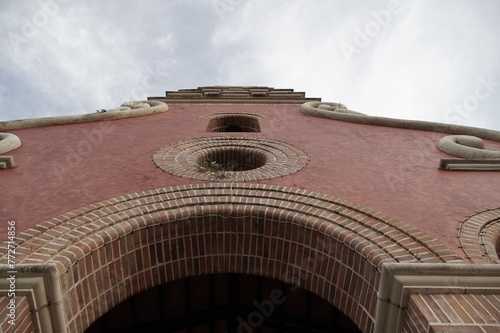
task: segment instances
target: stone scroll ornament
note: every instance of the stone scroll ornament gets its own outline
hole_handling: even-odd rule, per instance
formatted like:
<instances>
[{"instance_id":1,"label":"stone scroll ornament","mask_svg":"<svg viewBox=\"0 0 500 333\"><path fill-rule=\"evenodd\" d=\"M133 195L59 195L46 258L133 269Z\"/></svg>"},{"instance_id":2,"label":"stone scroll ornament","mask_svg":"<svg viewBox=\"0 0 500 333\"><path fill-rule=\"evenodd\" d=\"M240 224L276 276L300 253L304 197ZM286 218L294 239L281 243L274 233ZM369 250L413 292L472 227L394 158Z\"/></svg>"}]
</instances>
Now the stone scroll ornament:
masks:
<instances>
[{"instance_id":1,"label":"stone scroll ornament","mask_svg":"<svg viewBox=\"0 0 500 333\"><path fill-rule=\"evenodd\" d=\"M154 105L153 101L130 101L121 104L120 107L109 109L104 110L103 112L108 112L125 111L150 108L154 106ZM159 103L164 103L162 102L156 102Z\"/></svg>"},{"instance_id":2,"label":"stone scroll ornament","mask_svg":"<svg viewBox=\"0 0 500 333\"><path fill-rule=\"evenodd\" d=\"M500 151L485 150L483 139L487 139L500 142L500 131L486 129L474 127L417 120L411 120L371 116L350 110L345 105L338 103L334 103L313 101L304 103L300 108L300 111L305 114L342 121L371 125L383 126L440 132L454 134L442 138L438 144L438 148L442 151L455 156L470 159L483 159L500 158Z\"/></svg>"},{"instance_id":3,"label":"stone scroll ornament","mask_svg":"<svg viewBox=\"0 0 500 333\"><path fill-rule=\"evenodd\" d=\"M134 117L142 116L164 112L168 111L168 105L163 102L152 100L147 101L137 101L125 102L119 107L111 109L101 109L93 113L74 115L26 119L0 122L0 131L4 131L20 129L60 125L84 123L107 120L111 120Z\"/></svg>"},{"instance_id":4,"label":"stone scroll ornament","mask_svg":"<svg viewBox=\"0 0 500 333\"><path fill-rule=\"evenodd\" d=\"M0 133L0 154L4 154L20 147L21 145L21 140L16 135L8 133Z\"/></svg>"},{"instance_id":5,"label":"stone scroll ornament","mask_svg":"<svg viewBox=\"0 0 500 333\"><path fill-rule=\"evenodd\" d=\"M451 155L468 159L473 159L500 158L500 151L484 150L484 141L480 138L476 136L464 135L450 135L452 136L447 136L441 139L438 144L438 148L443 151Z\"/></svg>"},{"instance_id":6,"label":"stone scroll ornament","mask_svg":"<svg viewBox=\"0 0 500 333\"><path fill-rule=\"evenodd\" d=\"M92 122L118 119L148 115L167 111L169 107L165 103L153 100L151 101L134 101L123 103L120 107L112 109L102 109L97 111L97 113L39 118L15 120L0 122L0 131L5 131L58 125L75 124ZM0 133L0 155L21 147L21 141L19 137L10 133ZM0 156L0 169L12 168L14 165L12 156Z\"/></svg>"}]
</instances>

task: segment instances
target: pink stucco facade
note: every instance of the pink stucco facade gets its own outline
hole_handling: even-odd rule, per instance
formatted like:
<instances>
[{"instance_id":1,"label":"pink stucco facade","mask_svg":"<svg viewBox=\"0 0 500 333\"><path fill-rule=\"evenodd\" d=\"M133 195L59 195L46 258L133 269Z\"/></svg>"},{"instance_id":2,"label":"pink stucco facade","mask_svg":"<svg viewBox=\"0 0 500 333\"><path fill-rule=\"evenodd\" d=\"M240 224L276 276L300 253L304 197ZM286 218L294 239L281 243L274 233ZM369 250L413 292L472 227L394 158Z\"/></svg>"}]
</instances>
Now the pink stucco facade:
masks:
<instances>
[{"instance_id":1,"label":"pink stucco facade","mask_svg":"<svg viewBox=\"0 0 500 333\"><path fill-rule=\"evenodd\" d=\"M317 117L302 111L300 106L308 99L292 90L250 89L243 87L209 87L203 90L172 92L161 112L130 118L13 129L6 131L20 138L22 146L7 153L15 160L15 167L1 170L0 240L8 239L6 224L14 220L18 245L16 256L21 278L43 279L47 296L45 322L38 327L50 327L46 332L82 332L123 301L172 281L218 273L260 276L302 287L341 311L361 332L495 332L499 327L500 306L498 269L500 240L500 177L497 171L445 171L438 167L442 158L456 158L438 149L438 142L450 133L363 124ZM206 165L195 166L190 162L220 156L215 153L243 159L269 153L266 166L279 159L279 165L266 173L253 169L243 183L215 173L213 179L192 177L193 172L207 172ZM0 292L0 326L7 333L32 332L43 316L32 309L32 294L18 296L19 313L26 316L22 326L9 326L5 318L9 298ZM249 118L252 127L258 121L257 132L210 132L210 119L225 116ZM244 149L213 147L215 137L256 139L235 141ZM8 272L6 244L1 247L0 275ZM484 140L486 150L500 151L500 141ZM201 142L209 147L195 151Z\"/></svg>"},{"instance_id":2,"label":"pink stucco facade","mask_svg":"<svg viewBox=\"0 0 500 333\"><path fill-rule=\"evenodd\" d=\"M76 208L125 193L192 183L193 180L173 176L156 167L152 160L153 153L165 145L190 138L217 136L221 133L206 133L208 120L200 116L221 112L242 112L258 114L266 117L259 120L261 129L260 133L231 133L232 136L250 136L270 138L287 142L301 149L311 157L306 167L293 174L276 179L257 181L264 184L277 184L330 194L371 207L419 228L440 240L463 259L464 254L457 239L457 227L468 215L498 207L500 180L494 172L451 172L438 169L439 159L451 156L437 149L437 142L447 133L443 133L357 124L314 117L302 114L298 105L169 105L168 112L148 116L103 122L34 128L11 131L22 139L23 146L10 153L14 158L17 168L1 171L3 197L1 211L4 219L17 221L20 231L33 227L38 223ZM487 149L500 150L500 143L486 140Z\"/></svg>"}]
</instances>

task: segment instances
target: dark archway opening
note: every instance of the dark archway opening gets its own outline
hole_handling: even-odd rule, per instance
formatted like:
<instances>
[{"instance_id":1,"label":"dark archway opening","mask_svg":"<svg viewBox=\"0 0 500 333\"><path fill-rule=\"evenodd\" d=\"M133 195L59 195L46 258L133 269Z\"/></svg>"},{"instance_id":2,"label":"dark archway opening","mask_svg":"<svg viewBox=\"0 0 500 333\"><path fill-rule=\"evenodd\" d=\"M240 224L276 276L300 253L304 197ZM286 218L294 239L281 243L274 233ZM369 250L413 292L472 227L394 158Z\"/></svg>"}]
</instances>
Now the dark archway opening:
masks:
<instances>
[{"instance_id":1,"label":"dark archway opening","mask_svg":"<svg viewBox=\"0 0 500 333\"><path fill-rule=\"evenodd\" d=\"M248 115L242 114L237 115L221 115L214 118L210 119L207 129L208 132L260 132L260 128L259 121L256 117Z\"/></svg>"},{"instance_id":2,"label":"dark archway opening","mask_svg":"<svg viewBox=\"0 0 500 333\"><path fill-rule=\"evenodd\" d=\"M497 256L500 260L500 236L497 240L496 245L496 250Z\"/></svg>"},{"instance_id":3,"label":"dark archway opening","mask_svg":"<svg viewBox=\"0 0 500 333\"><path fill-rule=\"evenodd\" d=\"M227 125L225 132L243 132L243 131L242 127L238 125L233 124L228 126Z\"/></svg>"},{"instance_id":4,"label":"dark archway opening","mask_svg":"<svg viewBox=\"0 0 500 333\"><path fill-rule=\"evenodd\" d=\"M110 310L87 329L86 333L122 333L135 332L148 333L171 332L186 333L253 332L271 333L288 332L311 332L318 333L327 332L356 333L360 332L353 322L333 306L321 298L305 290L278 280L254 275L234 274L217 274L191 277L170 282L133 296Z\"/></svg>"}]
</instances>

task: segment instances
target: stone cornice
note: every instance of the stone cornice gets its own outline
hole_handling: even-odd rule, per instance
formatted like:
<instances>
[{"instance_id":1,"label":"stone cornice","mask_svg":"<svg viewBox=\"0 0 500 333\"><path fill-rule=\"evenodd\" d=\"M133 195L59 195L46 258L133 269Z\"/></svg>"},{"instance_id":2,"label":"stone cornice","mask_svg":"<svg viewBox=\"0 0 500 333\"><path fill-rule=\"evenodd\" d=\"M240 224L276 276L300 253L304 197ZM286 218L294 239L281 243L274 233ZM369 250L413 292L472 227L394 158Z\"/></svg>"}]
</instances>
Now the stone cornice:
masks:
<instances>
[{"instance_id":1,"label":"stone cornice","mask_svg":"<svg viewBox=\"0 0 500 333\"><path fill-rule=\"evenodd\" d=\"M165 97L150 97L147 99L159 100L167 103L190 104L271 104L302 104L309 101L320 101L322 98L306 98L304 92L296 92L292 89L276 89L271 87L257 86L209 86L205 87L199 87L196 89L184 89L177 91L167 91Z\"/></svg>"}]
</instances>

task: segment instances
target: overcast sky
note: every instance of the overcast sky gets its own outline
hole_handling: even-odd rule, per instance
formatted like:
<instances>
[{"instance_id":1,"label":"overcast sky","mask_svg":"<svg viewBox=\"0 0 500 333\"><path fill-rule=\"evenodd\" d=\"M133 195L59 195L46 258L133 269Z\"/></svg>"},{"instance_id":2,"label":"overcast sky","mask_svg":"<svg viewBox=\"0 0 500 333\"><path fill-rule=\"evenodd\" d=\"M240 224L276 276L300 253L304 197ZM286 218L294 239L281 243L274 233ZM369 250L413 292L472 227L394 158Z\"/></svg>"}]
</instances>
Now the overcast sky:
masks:
<instances>
[{"instance_id":1,"label":"overcast sky","mask_svg":"<svg viewBox=\"0 0 500 333\"><path fill-rule=\"evenodd\" d=\"M324 101L341 102L351 109L371 115L462 124L500 130L500 0L424 0L418 1L324 0L190 0L152 1L2 0L0 12L0 121L7 120L94 112L98 109L115 107L125 101L144 99L149 96L163 96L165 91L192 88L208 85L261 85L305 91L308 97L321 97Z\"/></svg>"}]
</instances>

